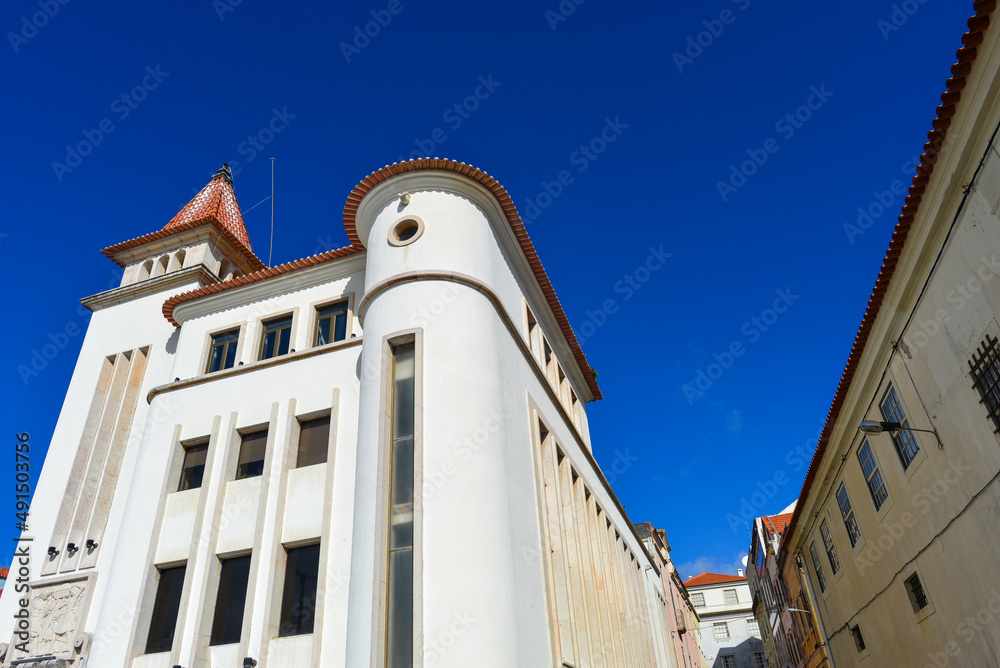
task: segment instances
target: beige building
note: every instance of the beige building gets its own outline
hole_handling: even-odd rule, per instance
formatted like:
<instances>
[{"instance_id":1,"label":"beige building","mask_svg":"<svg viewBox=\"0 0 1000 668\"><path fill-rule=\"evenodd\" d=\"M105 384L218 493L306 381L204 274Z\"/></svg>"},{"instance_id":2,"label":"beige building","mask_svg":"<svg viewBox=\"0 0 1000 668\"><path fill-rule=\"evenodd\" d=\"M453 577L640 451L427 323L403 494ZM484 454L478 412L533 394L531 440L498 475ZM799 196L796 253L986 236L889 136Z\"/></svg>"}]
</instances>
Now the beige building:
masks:
<instances>
[{"instance_id":1,"label":"beige building","mask_svg":"<svg viewBox=\"0 0 1000 668\"><path fill-rule=\"evenodd\" d=\"M979 0L965 35L910 189L781 548L808 572L807 588L815 594L821 629L837 668L849 666L1000 666L1000 483L1000 343L1000 153L996 144L1000 120L1000 30L990 24L996 2Z\"/></svg>"}]
</instances>

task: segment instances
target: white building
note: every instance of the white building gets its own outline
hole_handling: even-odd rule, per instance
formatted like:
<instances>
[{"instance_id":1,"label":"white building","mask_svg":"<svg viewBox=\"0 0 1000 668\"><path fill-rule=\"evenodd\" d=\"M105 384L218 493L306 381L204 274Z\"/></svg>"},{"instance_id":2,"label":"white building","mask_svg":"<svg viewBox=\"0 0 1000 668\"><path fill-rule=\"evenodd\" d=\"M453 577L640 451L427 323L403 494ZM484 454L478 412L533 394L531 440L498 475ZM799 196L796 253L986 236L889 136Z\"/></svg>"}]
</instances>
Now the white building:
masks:
<instances>
[{"instance_id":1,"label":"white building","mask_svg":"<svg viewBox=\"0 0 1000 668\"><path fill-rule=\"evenodd\" d=\"M602 396L510 198L496 180L464 163L425 159L386 167L366 178L350 193L343 216L351 246L269 269L253 254L226 166L165 228L102 251L125 270L120 287L82 300L93 315L30 508L28 594L0 597L0 637L12 638L2 664L108 668L232 667L257 662L263 667L538 666L606 667L669 666L660 575L592 456L585 404Z\"/></svg>"},{"instance_id":2,"label":"white building","mask_svg":"<svg viewBox=\"0 0 1000 668\"><path fill-rule=\"evenodd\" d=\"M701 647L709 668L767 668L767 663L757 621L753 615L751 593L746 577L741 573L737 575L703 573L684 582L699 616L701 625Z\"/></svg>"}]
</instances>

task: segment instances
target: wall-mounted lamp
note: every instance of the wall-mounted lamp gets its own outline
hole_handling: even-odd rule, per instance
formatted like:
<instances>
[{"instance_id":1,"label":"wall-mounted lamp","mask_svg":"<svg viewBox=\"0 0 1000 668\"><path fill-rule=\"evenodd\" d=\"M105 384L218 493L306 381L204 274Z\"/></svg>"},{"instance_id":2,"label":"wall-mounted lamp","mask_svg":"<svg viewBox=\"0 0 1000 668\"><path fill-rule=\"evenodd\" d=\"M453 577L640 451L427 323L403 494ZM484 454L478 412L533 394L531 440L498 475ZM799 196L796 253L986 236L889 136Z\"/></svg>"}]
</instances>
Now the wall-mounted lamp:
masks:
<instances>
[{"instance_id":1,"label":"wall-mounted lamp","mask_svg":"<svg viewBox=\"0 0 1000 668\"><path fill-rule=\"evenodd\" d=\"M92 550L96 548L98 545L98 543L92 539L87 539L85 546L88 550Z\"/></svg>"},{"instance_id":2,"label":"wall-mounted lamp","mask_svg":"<svg viewBox=\"0 0 1000 668\"><path fill-rule=\"evenodd\" d=\"M68 543L66 548L69 553L72 553L78 550L78 548L75 543L71 542L69 543Z\"/></svg>"},{"instance_id":3,"label":"wall-mounted lamp","mask_svg":"<svg viewBox=\"0 0 1000 668\"><path fill-rule=\"evenodd\" d=\"M886 431L891 433L897 431L905 431L931 433L935 435L940 451L944 447L936 429L919 429L908 427L904 427L898 422L879 421L871 420L865 420L860 423L859 430L867 434L876 435Z\"/></svg>"},{"instance_id":4,"label":"wall-mounted lamp","mask_svg":"<svg viewBox=\"0 0 1000 668\"><path fill-rule=\"evenodd\" d=\"M253 668L257 665L257 661L250 657L245 657L243 660L243 668Z\"/></svg>"},{"instance_id":5,"label":"wall-mounted lamp","mask_svg":"<svg viewBox=\"0 0 1000 668\"><path fill-rule=\"evenodd\" d=\"M49 546L48 550L47 552L48 556L53 557L59 554L60 552L58 549L53 546Z\"/></svg>"}]
</instances>

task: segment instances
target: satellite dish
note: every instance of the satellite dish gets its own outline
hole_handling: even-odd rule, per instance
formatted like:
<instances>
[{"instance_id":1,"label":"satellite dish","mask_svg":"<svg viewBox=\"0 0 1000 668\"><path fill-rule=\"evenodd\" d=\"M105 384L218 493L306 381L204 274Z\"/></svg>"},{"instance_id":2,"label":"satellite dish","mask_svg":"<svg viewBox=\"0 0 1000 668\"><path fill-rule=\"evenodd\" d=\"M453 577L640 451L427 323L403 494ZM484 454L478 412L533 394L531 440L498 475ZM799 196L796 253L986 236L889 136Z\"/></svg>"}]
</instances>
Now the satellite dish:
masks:
<instances>
[{"instance_id":1,"label":"satellite dish","mask_svg":"<svg viewBox=\"0 0 1000 668\"><path fill-rule=\"evenodd\" d=\"M748 561L748 555L747 555L742 558L742 563L744 567L745 568L746 568Z\"/></svg>"}]
</instances>

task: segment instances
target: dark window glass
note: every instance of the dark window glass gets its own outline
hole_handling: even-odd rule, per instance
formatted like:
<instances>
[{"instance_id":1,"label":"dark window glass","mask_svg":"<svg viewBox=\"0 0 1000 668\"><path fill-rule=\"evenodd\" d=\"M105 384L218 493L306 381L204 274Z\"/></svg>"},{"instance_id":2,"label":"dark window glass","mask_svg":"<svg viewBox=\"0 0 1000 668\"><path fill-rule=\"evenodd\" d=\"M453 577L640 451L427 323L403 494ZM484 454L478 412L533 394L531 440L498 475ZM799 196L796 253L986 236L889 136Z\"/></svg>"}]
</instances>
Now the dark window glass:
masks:
<instances>
[{"instance_id":1,"label":"dark window glass","mask_svg":"<svg viewBox=\"0 0 1000 668\"><path fill-rule=\"evenodd\" d=\"M185 452L182 467L182 473L178 491L200 488L202 484L205 466L207 458L208 444L203 442L202 444L190 445L184 448Z\"/></svg>"},{"instance_id":2,"label":"dark window glass","mask_svg":"<svg viewBox=\"0 0 1000 668\"><path fill-rule=\"evenodd\" d=\"M346 339L347 319L347 302L342 302L317 309L317 329L315 345L324 345L331 342L340 341Z\"/></svg>"},{"instance_id":3,"label":"dark window glass","mask_svg":"<svg viewBox=\"0 0 1000 668\"><path fill-rule=\"evenodd\" d=\"M211 645L233 644L240 641L250 568L251 555L223 560L211 636Z\"/></svg>"},{"instance_id":4,"label":"dark window glass","mask_svg":"<svg viewBox=\"0 0 1000 668\"><path fill-rule=\"evenodd\" d=\"M300 432L296 467L303 467L326 462L328 447L330 427L330 416L300 422Z\"/></svg>"},{"instance_id":5,"label":"dark window glass","mask_svg":"<svg viewBox=\"0 0 1000 668\"><path fill-rule=\"evenodd\" d=\"M215 335L212 338L212 345L207 372L211 373L223 369L233 368L235 362L239 336L239 329Z\"/></svg>"},{"instance_id":6,"label":"dark window glass","mask_svg":"<svg viewBox=\"0 0 1000 668\"><path fill-rule=\"evenodd\" d=\"M268 432L266 430L241 435L241 446L236 479L244 479L262 475L265 457L267 436Z\"/></svg>"},{"instance_id":7,"label":"dark window glass","mask_svg":"<svg viewBox=\"0 0 1000 668\"><path fill-rule=\"evenodd\" d=\"M915 612L918 612L929 604L920 580L918 574L914 574L905 581L908 594L912 605Z\"/></svg>"},{"instance_id":8,"label":"dark window glass","mask_svg":"<svg viewBox=\"0 0 1000 668\"><path fill-rule=\"evenodd\" d=\"M390 491L389 541L386 626L386 668L409 668L412 664L413 642L413 515L414 493L414 419L415 347L413 342L394 347L392 414L392 431L389 451L390 469Z\"/></svg>"},{"instance_id":9,"label":"dark window glass","mask_svg":"<svg viewBox=\"0 0 1000 668\"><path fill-rule=\"evenodd\" d=\"M186 566L177 567L159 570L159 580L153 609L152 618L145 650L147 654L170 651L172 646L185 574Z\"/></svg>"},{"instance_id":10,"label":"dark window glass","mask_svg":"<svg viewBox=\"0 0 1000 668\"><path fill-rule=\"evenodd\" d=\"M260 359L263 360L283 355L288 353L290 340L292 316L287 317L264 323L264 329Z\"/></svg>"},{"instance_id":11,"label":"dark window glass","mask_svg":"<svg viewBox=\"0 0 1000 668\"><path fill-rule=\"evenodd\" d=\"M286 565L279 631L280 637L299 635L312 633L314 628L315 609L319 564L320 544L286 550Z\"/></svg>"},{"instance_id":12,"label":"dark window glass","mask_svg":"<svg viewBox=\"0 0 1000 668\"><path fill-rule=\"evenodd\" d=\"M859 625L854 625L856 626L849 627L851 635L855 642L857 652L861 652L866 649L866 645L861 631Z\"/></svg>"}]
</instances>

